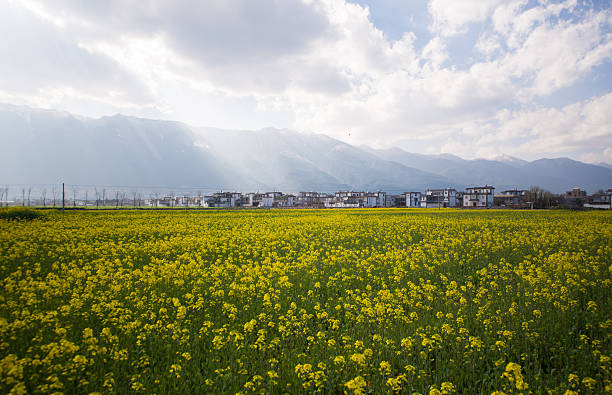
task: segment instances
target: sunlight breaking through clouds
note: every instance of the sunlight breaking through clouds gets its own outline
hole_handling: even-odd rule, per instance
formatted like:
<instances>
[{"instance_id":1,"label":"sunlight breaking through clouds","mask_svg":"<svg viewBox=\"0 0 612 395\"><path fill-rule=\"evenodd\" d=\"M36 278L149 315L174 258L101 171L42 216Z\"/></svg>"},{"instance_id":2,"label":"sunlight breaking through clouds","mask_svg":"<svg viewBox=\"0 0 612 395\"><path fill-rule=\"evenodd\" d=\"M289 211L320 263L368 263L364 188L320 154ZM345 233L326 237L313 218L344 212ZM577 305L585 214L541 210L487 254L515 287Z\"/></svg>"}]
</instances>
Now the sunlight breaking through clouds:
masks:
<instances>
[{"instance_id":1,"label":"sunlight breaking through clouds","mask_svg":"<svg viewBox=\"0 0 612 395\"><path fill-rule=\"evenodd\" d=\"M411 151L436 153L444 151L468 157L508 154L528 159L549 155L592 161L610 161L609 151L612 127L606 107L612 85L612 14L610 2L562 1L461 1L432 0L420 6L429 19L401 27L379 22L374 15L416 11L386 2L327 0L248 1L234 0L198 3L187 1L115 1L101 2L21 0L0 4L1 58L10 60L1 63L0 101L59 109L93 117L117 113L176 120L195 125L229 128L254 129L270 126L325 133L352 143L386 147L396 145ZM555 95L564 88L576 92L560 98Z\"/></svg>"}]
</instances>

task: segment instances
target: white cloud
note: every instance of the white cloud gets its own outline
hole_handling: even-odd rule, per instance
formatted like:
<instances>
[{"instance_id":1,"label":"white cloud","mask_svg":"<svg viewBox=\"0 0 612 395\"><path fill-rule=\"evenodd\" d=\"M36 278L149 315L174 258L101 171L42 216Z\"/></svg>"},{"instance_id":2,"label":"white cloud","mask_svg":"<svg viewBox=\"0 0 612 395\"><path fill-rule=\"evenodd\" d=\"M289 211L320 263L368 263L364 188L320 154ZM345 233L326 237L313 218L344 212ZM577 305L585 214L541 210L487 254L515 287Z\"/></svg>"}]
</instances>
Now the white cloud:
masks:
<instances>
[{"instance_id":1,"label":"white cloud","mask_svg":"<svg viewBox=\"0 0 612 395\"><path fill-rule=\"evenodd\" d=\"M0 89L4 97L13 97L18 101L30 101L34 104L42 104L46 101L52 104L61 101L66 95L70 95L93 99L99 104L110 102L126 106L136 102L146 106L152 102L153 98L137 77L120 66L114 59L86 49L67 31L56 24L40 23L38 19L28 11L10 2L3 6L0 15L0 59L0 74L2 78Z\"/></svg>"},{"instance_id":2,"label":"white cloud","mask_svg":"<svg viewBox=\"0 0 612 395\"><path fill-rule=\"evenodd\" d=\"M431 29L443 36L449 36L466 32L468 23L480 22L486 19L493 11L496 6L503 3L505 0L430 0L428 6L433 19Z\"/></svg>"},{"instance_id":3,"label":"white cloud","mask_svg":"<svg viewBox=\"0 0 612 395\"><path fill-rule=\"evenodd\" d=\"M608 138L610 121L596 105L576 98L574 107L537 109L535 102L581 82L597 66L609 63L612 57L612 13L608 8L597 12L581 6L575 1L430 0L427 6L432 18L431 36L419 37L412 31L393 43L373 24L368 9L342 0L238 0L195 2L184 0L82 2L75 0L42 1L24 0L0 5L1 57L12 61L0 63L0 71L6 78L0 86L0 100L29 103L92 115L119 112L174 119L198 125L232 128L288 127L329 134L352 142L385 145L418 140L422 151L440 150L469 156L508 153L523 157L554 146L560 152L583 152L594 140L573 140L563 131L578 130L577 122L592 122L600 138ZM471 43L466 33L475 26L481 37ZM457 46L465 47L461 64L455 59ZM541 145L539 138L554 140L558 145ZM603 155L595 144L592 152Z\"/></svg>"},{"instance_id":4,"label":"white cloud","mask_svg":"<svg viewBox=\"0 0 612 395\"><path fill-rule=\"evenodd\" d=\"M523 99L529 99L535 95L547 95L561 88L570 86L593 68L612 57L612 37L604 31L610 28L609 12L602 12L595 14L589 14L579 22L573 24L568 21L547 19L552 15L558 15L560 5L555 4L537 11L540 24L534 26L530 21L528 29L521 22L521 16L517 17L510 30L506 32L508 47L516 47L515 51L509 51L502 60L501 66L505 74L513 77L527 79L521 83ZM566 11L571 11L574 5L573 1L568 3ZM532 9L524 12L531 13Z\"/></svg>"},{"instance_id":5,"label":"white cloud","mask_svg":"<svg viewBox=\"0 0 612 395\"><path fill-rule=\"evenodd\" d=\"M442 148L447 152L451 152L469 157L491 157L503 154L507 154L529 159L534 159L544 156L572 156L593 161L606 161L610 151L607 147L612 147L612 114L609 110L612 105L612 92L581 102L573 103L559 109L553 108L526 109L514 111L502 110L490 118L482 118L478 122L461 125L448 136L450 141ZM589 151L588 155L582 154Z\"/></svg>"}]
</instances>

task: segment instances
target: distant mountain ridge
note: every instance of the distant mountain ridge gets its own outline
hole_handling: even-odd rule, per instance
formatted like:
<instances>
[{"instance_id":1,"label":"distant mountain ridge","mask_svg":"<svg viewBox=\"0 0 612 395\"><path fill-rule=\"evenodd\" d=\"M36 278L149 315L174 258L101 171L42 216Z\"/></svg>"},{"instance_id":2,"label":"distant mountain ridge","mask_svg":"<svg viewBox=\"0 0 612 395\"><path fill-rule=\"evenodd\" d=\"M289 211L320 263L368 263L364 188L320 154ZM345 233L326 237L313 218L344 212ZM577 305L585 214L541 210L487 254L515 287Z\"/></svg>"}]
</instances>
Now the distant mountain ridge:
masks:
<instances>
[{"instance_id":1,"label":"distant mountain ridge","mask_svg":"<svg viewBox=\"0 0 612 395\"><path fill-rule=\"evenodd\" d=\"M525 188L536 185L558 193L573 187L580 187L590 192L612 186L612 168L588 164L566 158L544 159L529 162L507 156L489 160L482 159L468 160L449 154L435 155L413 154L397 148L383 150L351 145L322 134L311 134L268 128L257 131L244 131L194 127L178 122L153 120L117 115L93 119L74 116L63 112L0 104L0 138L7 148L1 153L0 184L43 184L63 182L74 184L182 187L200 186L228 190L278 190L289 192L312 190L327 192L350 189L359 190L384 190L390 193L450 186L461 189L471 185L486 184L495 186L498 191L511 188Z\"/></svg>"},{"instance_id":2,"label":"distant mountain ridge","mask_svg":"<svg viewBox=\"0 0 612 395\"><path fill-rule=\"evenodd\" d=\"M496 187L497 191L515 188L526 189L532 186L539 186L559 194L571 188L577 187L593 192L599 189L605 189L612 184L612 175L609 168L585 163L567 158L540 159L530 162L506 156L503 161L481 159L467 160L454 156L451 160L437 155L426 155L409 153L399 148L380 150L367 148L368 151L380 157L437 174L453 180L456 184L467 185L489 184Z\"/></svg>"}]
</instances>

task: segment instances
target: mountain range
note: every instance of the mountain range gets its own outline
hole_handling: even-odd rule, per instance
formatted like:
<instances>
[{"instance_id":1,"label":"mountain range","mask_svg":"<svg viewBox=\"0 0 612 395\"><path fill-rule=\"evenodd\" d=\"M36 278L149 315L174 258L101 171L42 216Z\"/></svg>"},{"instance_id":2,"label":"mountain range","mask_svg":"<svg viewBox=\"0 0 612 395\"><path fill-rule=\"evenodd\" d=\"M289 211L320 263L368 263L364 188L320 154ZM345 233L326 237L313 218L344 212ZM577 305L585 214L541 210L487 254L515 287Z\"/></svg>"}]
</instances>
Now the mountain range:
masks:
<instances>
[{"instance_id":1,"label":"mountain range","mask_svg":"<svg viewBox=\"0 0 612 395\"><path fill-rule=\"evenodd\" d=\"M489 161L484 159L467 160L450 154L430 155L411 153L399 148L377 149L366 146L354 146L325 135L268 128L256 131L247 131L194 127L179 122L154 120L117 115L94 119L75 116L67 113L5 104L0 106L0 137L4 147L0 152L0 184L46 184L64 182L70 184L181 188L186 187L200 187L211 190L265 191L272 190L291 192L310 190L329 192L340 190L381 190L394 193L450 186L461 190L468 186L486 184L495 186L497 191L514 188L524 189L535 185L557 193L576 187L584 188L589 192L612 187L612 167L608 164L589 164L566 158L541 159L530 162L504 155Z\"/></svg>"}]
</instances>

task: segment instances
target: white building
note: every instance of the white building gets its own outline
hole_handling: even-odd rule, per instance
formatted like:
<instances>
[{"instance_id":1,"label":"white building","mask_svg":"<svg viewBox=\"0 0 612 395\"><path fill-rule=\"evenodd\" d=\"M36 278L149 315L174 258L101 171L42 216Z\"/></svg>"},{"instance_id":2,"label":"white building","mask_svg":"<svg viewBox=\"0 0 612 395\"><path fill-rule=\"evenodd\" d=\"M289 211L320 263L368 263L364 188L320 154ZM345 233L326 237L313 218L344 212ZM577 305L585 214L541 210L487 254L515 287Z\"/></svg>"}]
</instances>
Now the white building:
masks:
<instances>
[{"instance_id":1,"label":"white building","mask_svg":"<svg viewBox=\"0 0 612 395\"><path fill-rule=\"evenodd\" d=\"M494 195L494 202L495 206L505 207L520 208L526 208L530 206L526 201L528 192L527 190L511 189L513 190L505 190L498 194Z\"/></svg>"},{"instance_id":2,"label":"white building","mask_svg":"<svg viewBox=\"0 0 612 395\"><path fill-rule=\"evenodd\" d=\"M249 207L253 207L258 205L259 203L258 194L254 193L255 192L251 192L244 195L244 206Z\"/></svg>"},{"instance_id":3,"label":"white building","mask_svg":"<svg viewBox=\"0 0 612 395\"><path fill-rule=\"evenodd\" d=\"M463 196L463 207L471 207L488 208L493 207L494 199L494 192L495 188L491 186L486 185L481 187L474 187L466 188L466 191Z\"/></svg>"},{"instance_id":4,"label":"white building","mask_svg":"<svg viewBox=\"0 0 612 395\"><path fill-rule=\"evenodd\" d=\"M325 193L321 193L313 191L308 191L304 192L299 192L295 204L299 206L310 207L321 207L325 205L332 200L332 196Z\"/></svg>"},{"instance_id":5,"label":"white building","mask_svg":"<svg viewBox=\"0 0 612 395\"><path fill-rule=\"evenodd\" d=\"M602 209L608 209L608 210L612 209L612 189L607 189L604 193L603 191L595 193L588 197L587 202L582 206L584 207Z\"/></svg>"},{"instance_id":6,"label":"white building","mask_svg":"<svg viewBox=\"0 0 612 395\"><path fill-rule=\"evenodd\" d=\"M427 189L424 195L421 196L420 205L424 208L439 208L456 207L456 190L453 188L445 188L443 189Z\"/></svg>"},{"instance_id":7,"label":"white building","mask_svg":"<svg viewBox=\"0 0 612 395\"><path fill-rule=\"evenodd\" d=\"M259 207L273 207L274 205L274 198L275 197L271 196L264 195L263 197L262 195L261 201L259 205Z\"/></svg>"},{"instance_id":8,"label":"white building","mask_svg":"<svg viewBox=\"0 0 612 395\"><path fill-rule=\"evenodd\" d=\"M379 191L372 194L370 194L376 197L376 207L385 207L387 198L386 192Z\"/></svg>"},{"instance_id":9,"label":"white building","mask_svg":"<svg viewBox=\"0 0 612 395\"><path fill-rule=\"evenodd\" d=\"M290 195L283 195L280 197L275 199L275 205L278 207L291 207L295 206L296 202L296 199L294 195L288 194Z\"/></svg>"},{"instance_id":10,"label":"white building","mask_svg":"<svg viewBox=\"0 0 612 395\"><path fill-rule=\"evenodd\" d=\"M242 204L242 194L237 192L219 192L214 194L211 196L206 196L201 202L202 207L210 207L223 208L238 207Z\"/></svg>"},{"instance_id":11,"label":"white building","mask_svg":"<svg viewBox=\"0 0 612 395\"><path fill-rule=\"evenodd\" d=\"M420 207L421 193L422 192L405 192L404 195L405 195L406 203L406 207Z\"/></svg>"},{"instance_id":12,"label":"white building","mask_svg":"<svg viewBox=\"0 0 612 395\"><path fill-rule=\"evenodd\" d=\"M333 198L325 199L324 202L325 207L336 208L364 208L385 207L386 197L386 192L379 191L373 193L361 191L339 191L334 194Z\"/></svg>"},{"instance_id":13,"label":"white building","mask_svg":"<svg viewBox=\"0 0 612 395\"><path fill-rule=\"evenodd\" d=\"M258 206L261 207L275 207L277 206L279 201L283 196L282 192L278 192L276 191L274 192L268 192L261 194L260 199L261 199Z\"/></svg>"}]
</instances>

